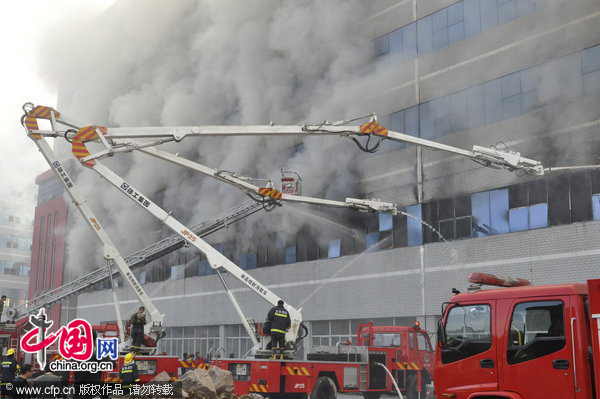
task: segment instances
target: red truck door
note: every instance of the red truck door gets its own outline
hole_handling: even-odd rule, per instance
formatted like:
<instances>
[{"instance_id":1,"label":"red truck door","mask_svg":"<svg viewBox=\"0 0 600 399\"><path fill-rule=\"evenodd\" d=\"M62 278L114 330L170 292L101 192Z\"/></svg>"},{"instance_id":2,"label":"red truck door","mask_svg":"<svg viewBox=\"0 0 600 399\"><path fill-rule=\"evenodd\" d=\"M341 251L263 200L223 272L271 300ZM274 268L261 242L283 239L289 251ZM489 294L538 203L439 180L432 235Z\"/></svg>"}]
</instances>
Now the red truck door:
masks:
<instances>
[{"instance_id":1,"label":"red truck door","mask_svg":"<svg viewBox=\"0 0 600 399\"><path fill-rule=\"evenodd\" d=\"M574 399L575 397L570 319L570 296L562 297L541 297L527 299L499 301L499 306L507 308L508 321L498 339L501 340L501 391L510 391L519 393L523 398L549 398Z\"/></svg>"},{"instance_id":2,"label":"red truck door","mask_svg":"<svg viewBox=\"0 0 600 399\"><path fill-rule=\"evenodd\" d=\"M457 397L465 397L471 392L494 391L498 390L497 355L497 339L492 332L496 300L491 300L480 303L462 303L453 305L448 311L445 321L445 343L438 342L438 346L436 368L434 377L437 397L442 398L446 395L460 395Z\"/></svg>"}]
</instances>

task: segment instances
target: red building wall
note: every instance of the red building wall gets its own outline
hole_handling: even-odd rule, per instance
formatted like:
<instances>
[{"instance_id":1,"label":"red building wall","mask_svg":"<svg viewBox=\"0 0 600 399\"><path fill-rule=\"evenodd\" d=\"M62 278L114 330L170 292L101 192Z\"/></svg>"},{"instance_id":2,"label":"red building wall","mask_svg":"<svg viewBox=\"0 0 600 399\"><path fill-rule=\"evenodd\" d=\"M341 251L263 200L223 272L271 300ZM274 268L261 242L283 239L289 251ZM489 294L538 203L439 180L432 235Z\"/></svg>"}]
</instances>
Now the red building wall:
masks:
<instances>
[{"instance_id":1,"label":"red building wall","mask_svg":"<svg viewBox=\"0 0 600 399\"><path fill-rule=\"evenodd\" d=\"M67 219L67 203L63 197L59 196L36 207L35 213L29 288L29 298L31 299L63 285L64 278L65 248L64 242ZM56 326L60 321L60 304L57 304L46 310L50 320L54 320Z\"/></svg>"}]
</instances>

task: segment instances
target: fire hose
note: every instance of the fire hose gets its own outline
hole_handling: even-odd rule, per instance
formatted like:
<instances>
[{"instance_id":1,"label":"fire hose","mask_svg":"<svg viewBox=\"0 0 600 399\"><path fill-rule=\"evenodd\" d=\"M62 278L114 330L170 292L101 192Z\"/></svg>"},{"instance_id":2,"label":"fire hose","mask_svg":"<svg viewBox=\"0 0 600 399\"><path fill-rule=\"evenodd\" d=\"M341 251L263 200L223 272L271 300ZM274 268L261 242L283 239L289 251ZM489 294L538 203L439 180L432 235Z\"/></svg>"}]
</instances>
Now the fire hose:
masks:
<instances>
[{"instance_id":1,"label":"fire hose","mask_svg":"<svg viewBox=\"0 0 600 399\"><path fill-rule=\"evenodd\" d=\"M375 365L382 367L390 378L397 392L400 399L404 399L396 382L393 376L389 370L384 364L377 362L375 362Z\"/></svg>"}]
</instances>

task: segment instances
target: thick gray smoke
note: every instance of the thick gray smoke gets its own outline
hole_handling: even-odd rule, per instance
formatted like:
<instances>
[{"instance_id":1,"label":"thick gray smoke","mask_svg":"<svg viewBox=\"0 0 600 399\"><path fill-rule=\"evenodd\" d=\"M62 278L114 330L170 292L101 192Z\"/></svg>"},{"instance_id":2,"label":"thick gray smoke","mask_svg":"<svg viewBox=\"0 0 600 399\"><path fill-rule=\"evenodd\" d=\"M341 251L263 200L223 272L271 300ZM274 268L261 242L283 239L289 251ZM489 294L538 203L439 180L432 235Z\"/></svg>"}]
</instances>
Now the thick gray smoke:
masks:
<instances>
[{"instance_id":1,"label":"thick gray smoke","mask_svg":"<svg viewBox=\"0 0 600 399\"><path fill-rule=\"evenodd\" d=\"M58 28L45 45L45 65L49 67L48 77L60 81L59 110L86 122L114 126L168 126L202 124L260 124L319 123L326 119L334 120L364 115L374 110L361 100L366 86L377 84L379 75L372 61L372 41L359 29L367 4L358 0L266 0L247 2L232 0L179 1L175 2L135 0L118 2L98 19ZM325 139L305 139L301 146L298 139L231 138L225 139L186 139L182 143L163 146L168 150L210 166L248 176L278 179L280 168L297 171L304 179L304 194L339 200L356 194L358 178L356 163L359 152L349 140L333 137ZM246 197L237 189L141 154L126 154L106 162L144 192L159 194L162 205L185 224L190 225L238 203ZM90 171L79 173L77 181L124 255L159 238L159 224ZM78 268L94 266L102 259L92 236L78 217L68 239L70 264ZM299 229L306 217L288 213L283 216L288 230ZM270 230L282 230L279 225Z\"/></svg>"}]
</instances>

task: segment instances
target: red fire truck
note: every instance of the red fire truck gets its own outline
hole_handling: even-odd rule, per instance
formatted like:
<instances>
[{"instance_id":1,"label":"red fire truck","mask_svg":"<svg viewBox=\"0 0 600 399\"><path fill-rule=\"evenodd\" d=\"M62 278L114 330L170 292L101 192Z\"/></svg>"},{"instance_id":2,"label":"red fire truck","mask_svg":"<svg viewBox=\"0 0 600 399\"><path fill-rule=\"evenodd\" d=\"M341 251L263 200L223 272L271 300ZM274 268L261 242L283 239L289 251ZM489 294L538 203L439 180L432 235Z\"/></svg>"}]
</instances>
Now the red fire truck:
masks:
<instances>
[{"instance_id":1,"label":"red fire truck","mask_svg":"<svg viewBox=\"0 0 600 399\"><path fill-rule=\"evenodd\" d=\"M179 373L179 369L186 368L194 368L207 367L207 365L196 362L186 362L182 361L176 356L169 356L165 354L154 354L152 355L142 355L136 356L136 363L138 367L141 382L145 383L149 381L158 374L163 371L167 372L173 379L177 379ZM3 351L2 355L5 355L7 349L11 348L15 348L15 359L21 364L32 364L36 370L41 369L34 354L26 353L21 350L19 343L21 338L25 332L31 328L26 316L15 323L0 323L0 344ZM117 323L106 323L99 325L93 325L92 328L100 337L104 338L117 337L119 332L119 328ZM109 382L119 381L118 373L123 363L123 357L119 356L113 372L103 372L102 381ZM53 361L62 359L55 344L47 349L47 357ZM150 338L146 336L146 341Z\"/></svg>"},{"instance_id":2,"label":"red fire truck","mask_svg":"<svg viewBox=\"0 0 600 399\"><path fill-rule=\"evenodd\" d=\"M465 156L487 166L523 171L540 176L550 170L537 161L521 157L520 153L476 146L470 151L391 131L378 124L375 116L362 126L348 126L349 121L325 122L317 125L269 126L202 126L114 128L82 123L50 108L27 103L23 107L22 123L26 132L44 156L91 229L103 244L105 259L117 269L132 288L150 316L144 332L156 342L164 333L163 316L153 304L93 212L77 191L73 181L48 143L47 138L63 138L71 144L72 153L82 166L92 169L120 192L172 230L188 244L205 255L211 268L220 276L223 269L264 300L274 305L281 298L227 258L131 184L102 163L104 158L136 151L183 167L239 188L267 210L286 202L345 208L366 212L386 212L394 215L399 212L395 204L369 199L346 198L345 202L298 195L301 183L282 171L285 192L275 190L270 179L264 188L251 183L257 179L207 166L154 147L173 141L179 142L187 137L218 136L263 136L268 137L341 135L352 139L363 151L374 152L380 144L365 148L358 142L357 137L378 135L379 142L384 139L409 142L421 146L446 151ZM328 353L312 354L304 361L289 360L279 361L253 360L239 361L233 365L239 386L247 392L252 388L256 392L276 394L284 392L302 396L310 392L323 399L329 398L337 392L363 392L370 399L392 389L387 373L413 396L431 377L431 372L426 372L419 356L410 357L410 342L416 348L423 333L417 328L413 338L405 337L409 350L377 348L377 334L384 335L390 332L376 331L372 325L368 330L370 346L339 345ZM290 359L297 347L303 327L301 311L285 303L292 323L286 335L286 359ZM257 355L266 348L256 339L256 332L232 292L221 278L230 299L253 343L253 354ZM50 130L40 129L37 119L50 121ZM120 343L120 351L128 351L131 345L130 340ZM365 340L363 329L358 331L358 338ZM223 367L230 369L230 364L220 361ZM94 141L98 146L87 146Z\"/></svg>"},{"instance_id":3,"label":"red fire truck","mask_svg":"<svg viewBox=\"0 0 600 399\"><path fill-rule=\"evenodd\" d=\"M385 367L390 371L399 388L411 399L419 398L419 392L425 399L426 385L432 380L434 355L430 341L429 334L416 323L414 327L402 326L374 326L370 323L359 325L357 332L357 346L348 343L340 343L334 347L317 347L314 353L308 353L305 360L229 359L217 359L214 363L219 367L232 372L235 385L235 393L239 395L253 392L280 398L304 398L310 394L312 399L335 399L337 392L361 392L365 399L378 399L382 394L394 391L392 381L386 374Z\"/></svg>"},{"instance_id":4,"label":"red fire truck","mask_svg":"<svg viewBox=\"0 0 600 399\"><path fill-rule=\"evenodd\" d=\"M469 288L471 292L455 294L446 305L443 317L439 325L435 371L435 387L437 398L475 399L534 399L538 398L583 399L600 398L600 348L599 344L600 314L600 279L588 280L586 284L570 284L539 286L532 286L524 279L505 279L486 274L474 273L468 279L477 285ZM486 290L476 290L482 284L501 286L506 288Z\"/></svg>"}]
</instances>

